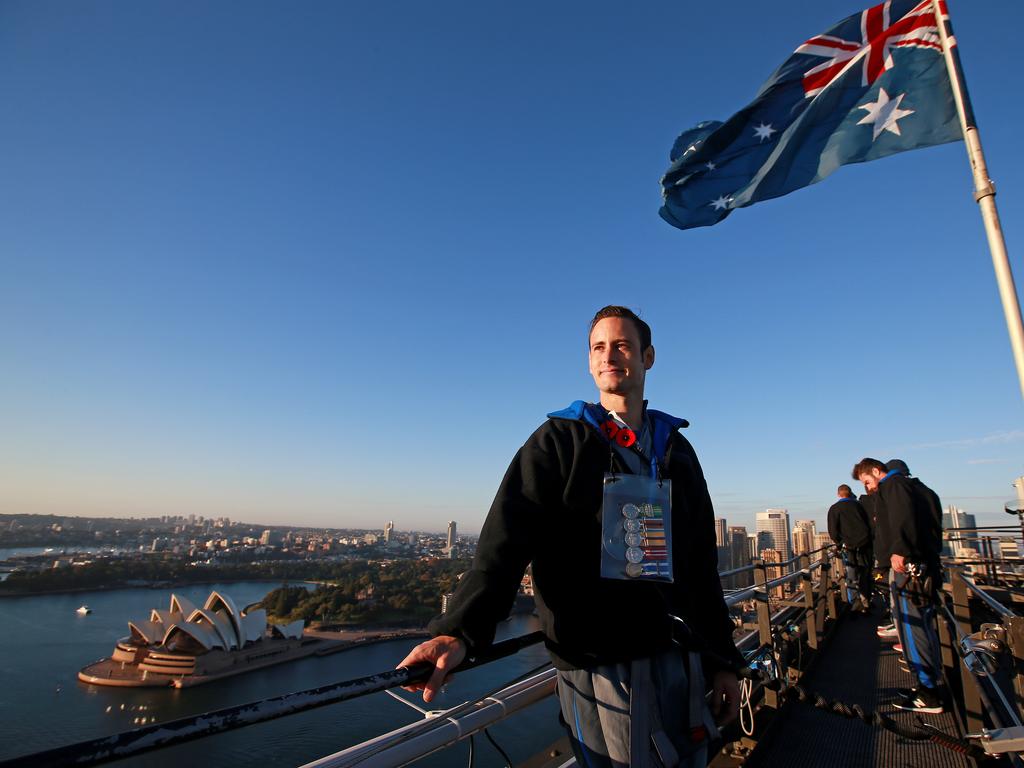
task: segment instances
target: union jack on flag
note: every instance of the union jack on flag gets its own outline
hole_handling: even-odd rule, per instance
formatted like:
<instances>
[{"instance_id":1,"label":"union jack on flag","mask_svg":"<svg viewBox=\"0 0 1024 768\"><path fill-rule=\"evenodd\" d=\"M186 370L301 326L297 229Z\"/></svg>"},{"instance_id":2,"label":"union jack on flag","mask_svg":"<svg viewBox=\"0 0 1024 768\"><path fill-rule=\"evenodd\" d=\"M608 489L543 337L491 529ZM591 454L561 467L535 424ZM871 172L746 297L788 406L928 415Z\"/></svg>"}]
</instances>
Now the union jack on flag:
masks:
<instances>
[{"instance_id":1,"label":"union jack on flag","mask_svg":"<svg viewBox=\"0 0 1024 768\"><path fill-rule=\"evenodd\" d=\"M850 17L801 44L761 88L754 101L726 122L705 121L679 136L670 155L672 163L662 180L664 202L660 212L664 219L680 229L715 224L734 209L787 193L822 180L841 165L867 161L902 151L961 139L961 132L944 59L939 25L931 0L889 0ZM939 14L953 45L945 0L939 0Z\"/></svg>"},{"instance_id":2,"label":"union jack on flag","mask_svg":"<svg viewBox=\"0 0 1024 768\"><path fill-rule=\"evenodd\" d=\"M862 59L862 86L871 85L886 71L893 67L891 49L895 47L927 47L942 52L942 47L936 20L930 0L924 0L893 24L890 20L890 3L884 3L865 10L860 15L860 34L852 40L826 34L813 37L797 48L795 52L826 57L830 60L808 70L804 75L802 81L806 96L814 96L843 72L851 60ZM945 1L939 3L944 18L948 18Z\"/></svg>"}]
</instances>

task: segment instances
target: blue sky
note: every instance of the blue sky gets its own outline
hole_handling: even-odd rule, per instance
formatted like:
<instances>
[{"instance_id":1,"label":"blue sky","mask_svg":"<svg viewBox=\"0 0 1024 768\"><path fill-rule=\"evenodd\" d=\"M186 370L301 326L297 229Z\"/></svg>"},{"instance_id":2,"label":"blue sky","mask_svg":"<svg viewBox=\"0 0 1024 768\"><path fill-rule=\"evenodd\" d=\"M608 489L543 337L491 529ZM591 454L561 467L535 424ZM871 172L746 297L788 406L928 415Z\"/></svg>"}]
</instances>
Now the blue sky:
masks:
<instances>
[{"instance_id":1,"label":"blue sky","mask_svg":"<svg viewBox=\"0 0 1024 768\"><path fill-rule=\"evenodd\" d=\"M441 530L448 518L477 531L510 458L547 412L596 394L586 369L585 333L592 312L608 302L632 305L653 325L658 358L647 384L651 404L687 418L720 516L752 527L754 512L771 506L819 520L861 456L901 457L944 498L996 524L1022 466L1021 398L964 148L958 142L842 169L819 185L738 211L716 227L678 232L659 219L660 181L675 135L703 119L727 119L799 43L861 7L845 0L735 5L723 3L300 3L58 2L9 0L0 5L0 366L0 511L95 515L205 514L266 523ZM1006 60L1016 45L1011 3L952 1L951 10L1014 267L1024 200L1024 164L1017 146L1024 115Z\"/></svg>"}]
</instances>

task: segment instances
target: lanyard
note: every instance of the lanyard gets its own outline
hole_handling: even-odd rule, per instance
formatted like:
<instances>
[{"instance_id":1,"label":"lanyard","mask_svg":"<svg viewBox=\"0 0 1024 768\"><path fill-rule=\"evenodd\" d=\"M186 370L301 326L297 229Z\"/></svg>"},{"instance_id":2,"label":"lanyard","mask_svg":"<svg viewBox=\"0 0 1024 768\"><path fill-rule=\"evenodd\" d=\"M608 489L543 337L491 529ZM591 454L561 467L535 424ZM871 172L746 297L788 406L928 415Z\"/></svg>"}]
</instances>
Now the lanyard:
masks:
<instances>
[{"instance_id":1,"label":"lanyard","mask_svg":"<svg viewBox=\"0 0 1024 768\"><path fill-rule=\"evenodd\" d=\"M662 478L662 473L660 465L645 453L640 446L636 433L630 427L621 425L612 418L608 418L601 426L602 432L610 443L635 452L653 471L652 473L660 482ZM652 436L652 449L653 447L653 434Z\"/></svg>"}]
</instances>

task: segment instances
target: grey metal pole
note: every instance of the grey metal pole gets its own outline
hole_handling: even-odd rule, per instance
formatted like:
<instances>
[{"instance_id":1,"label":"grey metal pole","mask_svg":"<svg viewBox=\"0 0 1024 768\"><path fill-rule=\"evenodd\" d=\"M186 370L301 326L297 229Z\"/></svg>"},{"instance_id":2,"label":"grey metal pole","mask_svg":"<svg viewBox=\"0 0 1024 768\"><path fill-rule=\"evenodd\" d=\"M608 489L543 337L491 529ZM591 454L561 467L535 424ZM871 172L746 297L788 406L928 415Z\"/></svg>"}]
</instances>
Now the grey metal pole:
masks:
<instances>
[{"instance_id":1,"label":"grey metal pole","mask_svg":"<svg viewBox=\"0 0 1024 768\"><path fill-rule=\"evenodd\" d=\"M938 0L931 0L941 41L948 74L973 174L975 190L975 200L979 205L989 245L1021 389L1024 397L1024 325L995 200L996 188L989 177L977 127L968 120L965 108L965 85L953 54L951 42L944 23L949 13L943 14Z\"/></svg>"}]
</instances>

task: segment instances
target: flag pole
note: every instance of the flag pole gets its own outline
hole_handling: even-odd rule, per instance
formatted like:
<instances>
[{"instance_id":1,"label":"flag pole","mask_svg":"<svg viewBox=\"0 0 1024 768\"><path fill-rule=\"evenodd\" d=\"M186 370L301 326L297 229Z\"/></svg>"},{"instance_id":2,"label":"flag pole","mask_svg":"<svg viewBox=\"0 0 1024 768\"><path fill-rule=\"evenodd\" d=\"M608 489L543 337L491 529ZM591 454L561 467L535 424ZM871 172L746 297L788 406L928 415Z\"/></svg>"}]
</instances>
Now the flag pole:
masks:
<instances>
[{"instance_id":1,"label":"flag pole","mask_svg":"<svg viewBox=\"0 0 1024 768\"><path fill-rule=\"evenodd\" d=\"M980 208L989 245L1022 393L1024 397L1024 326L995 200L995 187L989 177L977 127L972 115L968 117L965 101L965 85L953 51L940 6L939 0L931 0L938 28L949 78L973 174L975 190L974 197Z\"/></svg>"}]
</instances>

